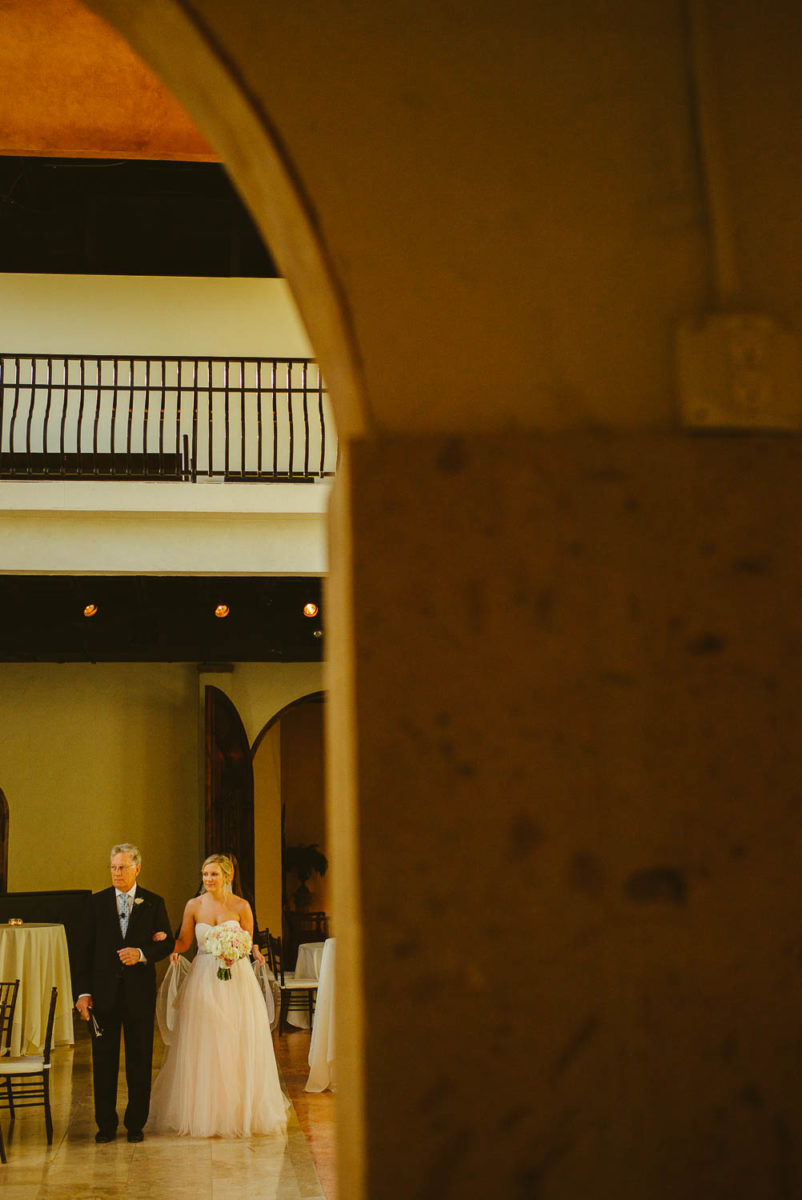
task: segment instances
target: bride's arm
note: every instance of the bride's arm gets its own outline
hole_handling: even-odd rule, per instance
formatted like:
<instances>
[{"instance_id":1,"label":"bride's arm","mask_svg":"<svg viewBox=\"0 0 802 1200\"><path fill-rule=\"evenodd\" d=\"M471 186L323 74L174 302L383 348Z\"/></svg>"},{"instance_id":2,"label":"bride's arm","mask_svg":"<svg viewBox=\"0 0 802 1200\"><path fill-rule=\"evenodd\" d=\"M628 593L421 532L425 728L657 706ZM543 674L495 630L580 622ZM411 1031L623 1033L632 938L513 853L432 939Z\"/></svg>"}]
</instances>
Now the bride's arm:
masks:
<instances>
[{"instance_id":1,"label":"bride's arm","mask_svg":"<svg viewBox=\"0 0 802 1200\"><path fill-rule=\"evenodd\" d=\"M248 902L243 900L241 910L239 916L241 927L249 933L252 939L252 954L254 961L260 964L264 964L264 957L259 948L253 940L254 930L254 922L253 913Z\"/></svg>"},{"instance_id":2,"label":"bride's arm","mask_svg":"<svg viewBox=\"0 0 802 1200\"><path fill-rule=\"evenodd\" d=\"M170 962L174 964L180 954L189 949L193 941L196 918L195 912L196 906L196 897L188 901L185 907L180 931L175 943L174 950L170 957Z\"/></svg>"}]
</instances>

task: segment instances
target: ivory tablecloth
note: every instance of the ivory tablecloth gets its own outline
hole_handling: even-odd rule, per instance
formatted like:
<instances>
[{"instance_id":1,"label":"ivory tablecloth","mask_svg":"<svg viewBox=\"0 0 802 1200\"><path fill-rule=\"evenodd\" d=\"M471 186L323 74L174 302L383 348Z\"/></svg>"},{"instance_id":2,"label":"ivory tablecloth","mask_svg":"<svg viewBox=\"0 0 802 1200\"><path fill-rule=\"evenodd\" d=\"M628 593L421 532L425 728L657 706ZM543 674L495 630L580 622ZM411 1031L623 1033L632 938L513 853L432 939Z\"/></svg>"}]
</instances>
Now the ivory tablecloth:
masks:
<instances>
[{"instance_id":1,"label":"ivory tablecloth","mask_svg":"<svg viewBox=\"0 0 802 1200\"><path fill-rule=\"evenodd\" d=\"M304 943L299 946L295 972L296 978L304 978L319 979L324 945L324 941L309 943Z\"/></svg>"},{"instance_id":2,"label":"ivory tablecloth","mask_svg":"<svg viewBox=\"0 0 802 1200\"><path fill-rule=\"evenodd\" d=\"M295 971L284 975L288 986L296 979L319 979L320 968L324 942L304 943L299 945ZM305 1000L303 1005L289 1010L287 1014L287 1023L297 1028L308 1029L310 1024Z\"/></svg>"},{"instance_id":3,"label":"ivory tablecloth","mask_svg":"<svg viewBox=\"0 0 802 1200\"><path fill-rule=\"evenodd\" d=\"M304 1089L312 1093L335 1089L335 1027L334 1022L335 938L326 939L323 948L316 1008L309 1053L310 1072Z\"/></svg>"},{"instance_id":4,"label":"ivory tablecloth","mask_svg":"<svg viewBox=\"0 0 802 1200\"><path fill-rule=\"evenodd\" d=\"M22 926L0 925L0 981L13 981L19 977L20 983L11 1042L11 1054L41 1053L44 1045L51 989L55 984L58 988L53 1044L73 1044L72 995L69 961L64 925L59 924L27 923Z\"/></svg>"}]
</instances>

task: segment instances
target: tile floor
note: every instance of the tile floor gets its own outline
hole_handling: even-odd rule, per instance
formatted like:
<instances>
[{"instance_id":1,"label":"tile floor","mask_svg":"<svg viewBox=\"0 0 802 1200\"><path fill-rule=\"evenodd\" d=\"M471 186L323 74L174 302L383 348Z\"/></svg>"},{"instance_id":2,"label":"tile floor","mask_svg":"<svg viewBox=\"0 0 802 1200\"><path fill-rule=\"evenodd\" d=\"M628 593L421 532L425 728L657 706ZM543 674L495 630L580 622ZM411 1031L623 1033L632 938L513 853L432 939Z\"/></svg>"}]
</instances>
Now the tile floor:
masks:
<instances>
[{"instance_id":1,"label":"tile floor","mask_svg":"<svg viewBox=\"0 0 802 1200\"><path fill-rule=\"evenodd\" d=\"M3 1200L178 1200L233 1200L335 1200L333 1146L333 1095L305 1096L303 1089L309 1033L293 1032L275 1040L279 1065L293 1103L287 1137L221 1140L147 1134L144 1143L130 1146L123 1135L109 1145L94 1145L90 1053L88 1038L79 1029L75 1048L61 1047L54 1050L52 1089L54 1144L47 1148L42 1109L21 1110L11 1132L6 1109L0 1113L9 1164L0 1166L0 1195ZM153 1065L160 1063L161 1045L157 1044ZM124 1106L124 1087L122 1083L119 1112ZM319 1160L319 1175L313 1152Z\"/></svg>"}]
</instances>

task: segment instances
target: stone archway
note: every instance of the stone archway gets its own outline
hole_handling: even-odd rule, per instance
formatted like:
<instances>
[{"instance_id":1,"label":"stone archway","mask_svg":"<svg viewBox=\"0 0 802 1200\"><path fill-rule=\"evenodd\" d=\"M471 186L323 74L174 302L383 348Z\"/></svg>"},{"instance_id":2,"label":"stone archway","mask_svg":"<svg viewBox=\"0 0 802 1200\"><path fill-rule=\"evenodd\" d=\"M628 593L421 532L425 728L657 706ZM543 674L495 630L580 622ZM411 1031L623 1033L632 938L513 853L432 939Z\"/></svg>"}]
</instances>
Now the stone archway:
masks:
<instances>
[{"instance_id":1,"label":"stone archway","mask_svg":"<svg viewBox=\"0 0 802 1200\"><path fill-rule=\"evenodd\" d=\"M255 838L262 852L256 855L257 881L262 894L268 896L268 907L260 900L260 911L270 910L269 926L272 932L281 932L287 945L287 899L283 869L285 847L296 841L326 843L325 826L322 747L320 741L326 694L315 690L291 700L274 713L257 734L251 748L254 782Z\"/></svg>"}]
</instances>

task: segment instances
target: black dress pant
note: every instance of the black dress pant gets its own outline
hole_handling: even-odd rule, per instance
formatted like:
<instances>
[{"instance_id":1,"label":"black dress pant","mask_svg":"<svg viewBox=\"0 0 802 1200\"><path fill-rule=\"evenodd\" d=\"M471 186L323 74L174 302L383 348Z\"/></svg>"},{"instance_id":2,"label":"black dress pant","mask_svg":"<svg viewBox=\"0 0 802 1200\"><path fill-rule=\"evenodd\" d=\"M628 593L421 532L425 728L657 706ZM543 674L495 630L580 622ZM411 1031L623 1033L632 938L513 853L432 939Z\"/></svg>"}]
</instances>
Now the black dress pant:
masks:
<instances>
[{"instance_id":1,"label":"black dress pant","mask_svg":"<svg viewBox=\"0 0 802 1200\"><path fill-rule=\"evenodd\" d=\"M98 1128L102 1133L112 1134L118 1126L117 1101L121 1032L124 1039L126 1078L128 1093L128 1102L124 1116L124 1124L129 1131L140 1131L147 1120L150 1100L155 1009L152 1004L133 1006L127 999L124 988L120 988L116 1001L110 1009L95 1009L95 1016L103 1034L92 1038L95 1117Z\"/></svg>"}]
</instances>

